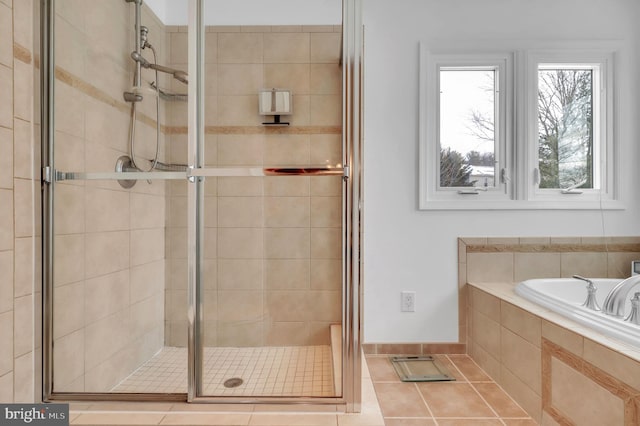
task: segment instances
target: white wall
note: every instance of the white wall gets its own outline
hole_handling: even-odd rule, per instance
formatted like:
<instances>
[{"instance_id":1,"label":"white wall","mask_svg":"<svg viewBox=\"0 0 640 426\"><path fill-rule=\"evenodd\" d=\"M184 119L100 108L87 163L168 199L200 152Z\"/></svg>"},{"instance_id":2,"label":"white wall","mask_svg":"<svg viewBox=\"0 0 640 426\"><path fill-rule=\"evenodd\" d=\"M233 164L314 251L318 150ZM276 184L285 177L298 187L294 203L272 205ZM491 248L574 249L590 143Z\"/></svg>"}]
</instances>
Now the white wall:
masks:
<instances>
[{"instance_id":1,"label":"white wall","mask_svg":"<svg viewBox=\"0 0 640 426\"><path fill-rule=\"evenodd\" d=\"M604 235L640 235L640 200L638 194L638 119L639 115L638 88L631 70L638 76L638 7L635 0L364 0L365 45L365 185L364 276L365 342L434 342L457 341L457 236L602 236L604 218ZM503 45L510 39L517 45L519 40L557 40L620 39L629 46L623 61L619 109L621 153L624 180L623 197L627 207L624 211L472 211L418 211L418 41L451 43L457 40L495 41ZM400 290L417 291L416 313L400 313Z\"/></svg>"},{"instance_id":2,"label":"white wall","mask_svg":"<svg viewBox=\"0 0 640 426\"><path fill-rule=\"evenodd\" d=\"M205 0L205 25L330 25L340 24L342 20L342 0ZM188 19L188 0L143 0L152 9L165 25L187 25Z\"/></svg>"}]
</instances>

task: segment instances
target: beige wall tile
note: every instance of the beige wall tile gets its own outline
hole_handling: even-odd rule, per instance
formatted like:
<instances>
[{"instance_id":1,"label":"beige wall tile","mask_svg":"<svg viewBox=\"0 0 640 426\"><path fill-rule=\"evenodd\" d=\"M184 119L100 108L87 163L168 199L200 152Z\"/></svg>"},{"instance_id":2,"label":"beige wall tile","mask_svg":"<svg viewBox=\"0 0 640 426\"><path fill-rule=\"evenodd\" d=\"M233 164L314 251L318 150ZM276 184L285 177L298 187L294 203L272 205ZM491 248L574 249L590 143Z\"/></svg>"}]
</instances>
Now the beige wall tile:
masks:
<instances>
[{"instance_id":1,"label":"beige wall tile","mask_svg":"<svg viewBox=\"0 0 640 426\"><path fill-rule=\"evenodd\" d=\"M264 326L262 322L249 321L251 322L242 322L222 323L218 325L218 344L221 346L236 346L241 347L262 346L264 341L263 330Z\"/></svg>"},{"instance_id":2,"label":"beige wall tile","mask_svg":"<svg viewBox=\"0 0 640 426\"><path fill-rule=\"evenodd\" d=\"M501 301L501 325L514 333L523 338L536 347L540 347L541 333L542 332L541 319L507 302Z\"/></svg>"},{"instance_id":3,"label":"beige wall tile","mask_svg":"<svg viewBox=\"0 0 640 426\"><path fill-rule=\"evenodd\" d=\"M3 343L0 347L0 376L3 376L13 370L14 351L13 344L14 329L13 322L13 311L7 311L7 312L0 314L0 339Z\"/></svg>"},{"instance_id":4,"label":"beige wall tile","mask_svg":"<svg viewBox=\"0 0 640 426\"><path fill-rule=\"evenodd\" d=\"M130 196L130 215L129 224L132 229L151 228L160 228L165 226L165 197L156 195L131 193ZM187 226L185 221L182 226Z\"/></svg>"},{"instance_id":5,"label":"beige wall tile","mask_svg":"<svg viewBox=\"0 0 640 426\"><path fill-rule=\"evenodd\" d=\"M218 256L222 259L257 259L262 258L263 252L263 233L261 228L220 228L218 231Z\"/></svg>"},{"instance_id":6,"label":"beige wall tile","mask_svg":"<svg viewBox=\"0 0 640 426\"><path fill-rule=\"evenodd\" d=\"M85 190L86 232L120 231L129 229L130 214L129 193L122 191L113 191L87 187Z\"/></svg>"},{"instance_id":7,"label":"beige wall tile","mask_svg":"<svg viewBox=\"0 0 640 426\"><path fill-rule=\"evenodd\" d=\"M34 204L35 195L34 181L23 179L14 179L14 233L15 238L32 236L34 232L35 221Z\"/></svg>"},{"instance_id":8,"label":"beige wall tile","mask_svg":"<svg viewBox=\"0 0 640 426\"><path fill-rule=\"evenodd\" d=\"M310 93L316 95L342 95L342 68L337 64L333 63L331 64L312 64L310 67Z\"/></svg>"},{"instance_id":9,"label":"beige wall tile","mask_svg":"<svg viewBox=\"0 0 640 426\"><path fill-rule=\"evenodd\" d=\"M342 196L342 188L343 186L341 177L330 176L328 177L310 177L310 194L313 196Z\"/></svg>"},{"instance_id":10,"label":"beige wall tile","mask_svg":"<svg viewBox=\"0 0 640 426\"><path fill-rule=\"evenodd\" d=\"M34 140L32 134L33 129L30 122L18 119L14 119L14 138L13 155L14 177L29 179L33 179L34 169L39 170L40 163L34 164L34 155L41 148L34 145Z\"/></svg>"},{"instance_id":11,"label":"beige wall tile","mask_svg":"<svg viewBox=\"0 0 640 426\"><path fill-rule=\"evenodd\" d=\"M640 363L631 359L624 355L607 348L589 339L584 338L584 360L601 369L612 376L621 381L628 384L636 389L640 389Z\"/></svg>"},{"instance_id":12,"label":"beige wall tile","mask_svg":"<svg viewBox=\"0 0 640 426\"><path fill-rule=\"evenodd\" d=\"M33 238L15 238L15 244L14 259L15 263L14 268L14 297L21 297L27 295L32 294L34 290L34 281L35 261L34 256L36 248L33 244L37 244Z\"/></svg>"},{"instance_id":13,"label":"beige wall tile","mask_svg":"<svg viewBox=\"0 0 640 426\"><path fill-rule=\"evenodd\" d=\"M561 253L561 277L570 277L576 274L588 277L605 277L607 273L607 253Z\"/></svg>"},{"instance_id":14,"label":"beige wall tile","mask_svg":"<svg viewBox=\"0 0 640 426\"><path fill-rule=\"evenodd\" d=\"M17 403L33 403L35 398L35 372L33 367L34 363L34 356L33 352L28 352L21 356L17 357L14 361L14 401Z\"/></svg>"},{"instance_id":15,"label":"beige wall tile","mask_svg":"<svg viewBox=\"0 0 640 426\"><path fill-rule=\"evenodd\" d=\"M243 227L252 227L257 228L262 226L264 219L262 197L218 197L218 226L222 228Z\"/></svg>"},{"instance_id":16,"label":"beige wall tile","mask_svg":"<svg viewBox=\"0 0 640 426\"><path fill-rule=\"evenodd\" d=\"M15 60L14 65L13 79L14 85L14 93L18 93L22 96L13 96L14 110L14 117L27 121L31 121L32 117L33 93L33 70L31 65Z\"/></svg>"},{"instance_id":17,"label":"beige wall tile","mask_svg":"<svg viewBox=\"0 0 640 426\"><path fill-rule=\"evenodd\" d=\"M308 341L308 323L304 322L273 322L268 325L266 332L265 343L270 346L284 346L305 345Z\"/></svg>"},{"instance_id":18,"label":"beige wall tile","mask_svg":"<svg viewBox=\"0 0 640 426\"><path fill-rule=\"evenodd\" d=\"M266 197L264 200L265 215L264 222L265 227L276 228L282 228L286 227L293 228L301 228L308 227L310 222L310 211L309 198L305 197Z\"/></svg>"},{"instance_id":19,"label":"beige wall tile","mask_svg":"<svg viewBox=\"0 0 640 426\"><path fill-rule=\"evenodd\" d=\"M501 370L501 374L499 383L508 394L537 422L540 422L542 404L541 397L525 384L508 369L503 366Z\"/></svg>"},{"instance_id":20,"label":"beige wall tile","mask_svg":"<svg viewBox=\"0 0 640 426\"><path fill-rule=\"evenodd\" d=\"M264 180L264 195L274 197L296 196L299 197L308 196L310 193L310 178L302 176L273 176L275 177L270 177Z\"/></svg>"},{"instance_id":21,"label":"beige wall tile","mask_svg":"<svg viewBox=\"0 0 640 426\"><path fill-rule=\"evenodd\" d=\"M188 63L188 34L186 33L173 32L168 35L169 41L169 62L176 64L184 64ZM208 39L204 41L208 45Z\"/></svg>"},{"instance_id":22,"label":"beige wall tile","mask_svg":"<svg viewBox=\"0 0 640 426\"><path fill-rule=\"evenodd\" d=\"M179 196L173 196L168 200L169 208L167 218L166 218L168 226L179 228L187 228L187 208L188 204L187 197Z\"/></svg>"},{"instance_id":23,"label":"beige wall tile","mask_svg":"<svg viewBox=\"0 0 640 426\"><path fill-rule=\"evenodd\" d=\"M220 166L263 165L263 135L220 135L218 142L218 163Z\"/></svg>"},{"instance_id":24,"label":"beige wall tile","mask_svg":"<svg viewBox=\"0 0 640 426\"><path fill-rule=\"evenodd\" d=\"M342 145L341 136L336 134L320 134L318 135L311 135L310 140L310 163L320 165L342 165Z\"/></svg>"},{"instance_id":25,"label":"beige wall tile","mask_svg":"<svg viewBox=\"0 0 640 426\"><path fill-rule=\"evenodd\" d=\"M308 320L309 299L306 292L296 291L268 291L266 294L265 314L269 316L273 321L286 322L299 322Z\"/></svg>"},{"instance_id":26,"label":"beige wall tile","mask_svg":"<svg viewBox=\"0 0 640 426\"><path fill-rule=\"evenodd\" d=\"M0 103L0 126L7 128L12 128L13 126L14 115L13 110L13 72L11 68L0 64L0 91L3 95L4 101Z\"/></svg>"},{"instance_id":27,"label":"beige wall tile","mask_svg":"<svg viewBox=\"0 0 640 426\"><path fill-rule=\"evenodd\" d=\"M501 357L501 328L499 323L492 320L478 311L473 310L473 327L472 331L474 338L474 344L480 346L494 358L500 361Z\"/></svg>"},{"instance_id":28,"label":"beige wall tile","mask_svg":"<svg viewBox=\"0 0 640 426\"><path fill-rule=\"evenodd\" d=\"M84 138L84 117L85 113L84 104L84 96L78 91L63 83L56 84L56 95L54 101L54 107L56 112L55 117L55 130L81 138Z\"/></svg>"},{"instance_id":29,"label":"beige wall tile","mask_svg":"<svg viewBox=\"0 0 640 426\"><path fill-rule=\"evenodd\" d=\"M311 124L310 119L310 95L297 95L294 93L292 104L293 115L287 116L287 120L294 126L306 126Z\"/></svg>"},{"instance_id":30,"label":"beige wall tile","mask_svg":"<svg viewBox=\"0 0 640 426\"><path fill-rule=\"evenodd\" d=\"M471 302L474 310L476 310L494 321L499 323L501 320L500 308L501 309L501 300L483 291L473 288L471 298Z\"/></svg>"},{"instance_id":31,"label":"beige wall tile","mask_svg":"<svg viewBox=\"0 0 640 426\"><path fill-rule=\"evenodd\" d=\"M265 285L267 290L309 290L310 267L308 259L270 259L264 261L265 269Z\"/></svg>"},{"instance_id":32,"label":"beige wall tile","mask_svg":"<svg viewBox=\"0 0 640 426\"><path fill-rule=\"evenodd\" d=\"M129 329L128 312L121 311L87 326L85 329L85 344L84 348L85 352L85 363L87 370L97 366L117 353L127 343L127 330Z\"/></svg>"},{"instance_id":33,"label":"beige wall tile","mask_svg":"<svg viewBox=\"0 0 640 426\"><path fill-rule=\"evenodd\" d=\"M54 240L54 263L56 266L54 269L54 285L57 286L79 281L84 278L85 270L85 262L77 260L84 259L85 253L85 239L84 235L66 235L64 236L56 236Z\"/></svg>"},{"instance_id":34,"label":"beige wall tile","mask_svg":"<svg viewBox=\"0 0 640 426\"><path fill-rule=\"evenodd\" d=\"M14 239L14 219L13 196L13 190L0 189L0 250L8 250L13 249Z\"/></svg>"},{"instance_id":35,"label":"beige wall tile","mask_svg":"<svg viewBox=\"0 0 640 426\"><path fill-rule=\"evenodd\" d=\"M342 224L342 197L311 197L311 227L330 227L339 228Z\"/></svg>"},{"instance_id":36,"label":"beige wall tile","mask_svg":"<svg viewBox=\"0 0 640 426\"><path fill-rule=\"evenodd\" d=\"M557 359L552 358L551 365L551 382L553 391L551 395L551 401L554 407L577 424L624 424L624 401Z\"/></svg>"},{"instance_id":37,"label":"beige wall tile","mask_svg":"<svg viewBox=\"0 0 640 426\"><path fill-rule=\"evenodd\" d=\"M4 153L0 157L0 188L11 189L13 188L13 171L14 165L13 142L13 131L4 127L0 127L0 152Z\"/></svg>"},{"instance_id":38,"label":"beige wall tile","mask_svg":"<svg viewBox=\"0 0 640 426\"><path fill-rule=\"evenodd\" d=\"M263 184L266 188L266 183L263 178L257 177L220 177L217 181L217 193L219 197L230 196L263 196ZM273 179L270 177L267 182ZM281 178L272 178L276 180Z\"/></svg>"},{"instance_id":39,"label":"beige wall tile","mask_svg":"<svg viewBox=\"0 0 640 426\"><path fill-rule=\"evenodd\" d=\"M62 234L83 233L85 230L85 186L70 185L64 183L60 183L56 186L54 207L55 227L55 233L59 235Z\"/></svg>"},{"instance_id":40,"label":"beige wall tile","mask_svg":"<svg viewBox=\"0 0 640 426\"><path fill-rule=\"evenodd\" d=\"M264 163L267 165L290 165L309 164L310 152L309 139L309 135L268 135L265 141Z\"/></svg>"},{"instance_id":41,"label":"beige wall tile","mask_svg":"<svg viewBox=\"0 0 640 426\"><path fill-rule=\"evenodd\" d=\"M34 326L34 300L32 295L14 298L14 357L16 358L29 353L33 350L34 338L32 331Z\"/></svg>"},{"instance_id":42,"label":"beige wall tile","mask_svg":"<svg viewBox=\"0 0 640 426\"><path fill-rule=\"evenodd\" d=\"M337 33L312 33L310 36L310 55L311 63L338 63L340 58L340 48L341 36Z\"/></svg>"},{"instance_id":43,"label":"beige wall tile","mask_svg":"<svg viewBox=\"0 0 640 426\"><path fill-rule=\"evenodd\" d=\"M130 299L130 289L129 270L124 270L87 280L85 286L86 290L85 294L84 305L86 308L86 321L88 325L94 322L124 309L129 305ZM63 309L69 309L66 304L62 304Z\"/></svg>"},{"instance_id":44,"label":"beige wall tile","mask_svg":"<svg viewBox=\"0 0 640 426\"><path fill-rule=\"evenodd\" d=\"M634 260L640 260L640 254L636 253L607 253L607 278L625 278L630 276L631 272L631 262Z\"/></svg>"},{"instance_id":45,"label":"beige wall tile","mask_svg":"<svg viewBox=\"0 0 640 426\"><path fill-rule=\"evenodd\" d=\"M560 269L560 254L556 253L514 253L514 276L516 282L534 278L559 277L561 272Z\"/></svg>"},{"instance_id":46,"label":"beige wall tile","mask_svg":"<svg viewBox=\"0 0 640 426\"><path fill-rule=\"evenodd\" d=\"M342 111L341 107L342 101L341 95L310 95L310 125L322 125L339 126L342 122Z\"/></svg>"},{"instance_id":47,"label":"beige wall tile","mask_svg":"<svg viewBox=\"0 0 640 426\"><path fill-rule=\"evenodd\" d=\"M266 228L264 231L265 250L264 255L266 259L293 259L308 258L310 251L310 234L308 228Z\"/></svg>"},{"instance_id":48,"label":"beige wall tile","mask_svg":"<svg viewBox=\"0 0 640 426\"><path fill-rule=\"evenodd\" d=\"M0 40L3 40L0 44L0 63L8 67L11 67L13 62L13 24L12 9L6 5L0 3Z\"/></svg>"},{"instance_id":49,"label":"beige wall tile","mask_svg":"<svg viewBox=\"0 0 640 426\"><path fill-rule=\"evenodd\" d=\"M338 322L341 320L342 304L341 291L312 291L307 293L308 302L307 321L315 321Z\"/></svg>"},{"instance_id":50,"label":"beige wall tile","mask_svg":"<svg viewBox=\"0 0 640 426\"><path fill-rule=\"evenodd\" d=\"M0 376L0 399L6 403L13 403L14 399L13 384L14 381L13 372Z\"/></svg>"},{"instance_id":51,"label":"beige wall tile","mask_svg":"<svg viewBox=\"0 0 640 426\"><path fill-rule=\"evenodd\" d=\"M541 395L541 350L527 341L503 327L501 328L501 360L503 365L521 381L533 390L537 395Z\"/></svg>"},{"instance_id":52,"label":"beige wall tile","mask_svg":"<svg viewBox=\"0 0 640 426\"><path fill-rule=\"evenodd\" d=\"M90 234L86 234L85 249L86 277L89 278L110 273L127 268L129 265L130 240L128 231L119 231L115 232L105 232Z\"/></svg>"},{"instance_id":53,"label":"beige wall tile","mask_svg":"<svg viewBox=\"0 0 640 426\"><path fill-rule=\"evenodd\" d=\"M140 265L160 260L164 258L164 242L165 234L163 228L154 228L156 229L133 230L130 232L131 264L133 266Z\"/></svg>"},{"instance_id":54,"label":"beige wall tile","mask_svg":"<svg viewBox=\"0 0 640 426\"><path fill-rule=\"evenodd\" d=\"M83 376L85 372L84 359L84 353L81 349L85 345L84 330L78 330L78 331L56 339L54 342L53 365L54 382L55 386L54 391L60 391L59 386L68 391L82 391L85 389L70 389L68 384Z\"/></svg>"},{"instance_id":55,"label":"beige wall tile","mask_svg":"<svg viewBox=\"0 0 640 426\"><path fill-rule=\"evenodd\" d=\"M80 78L85 78L85 67L84 60L87 48L86 43L87 39L81 30L64 19L57 19L55 25L55 43L56 65Z\"/></svg>"},{"instance_id":56,"label":"beige wall tile","mask_svg":"<svg viewBox=\"0 0 640 426\"><path fill-rule=\"evenodd\" d=\"M218 285L221 290L258 290L263 288L263 259L220 259L218 262Z\"/></svg>"},{"instance_id":57,"label":"beige wall tile","mask_svg":"<svg viewBox=\"0 0 640 426\"><path fill-rule=\"evenodd\" d=\"M492 355L484 349L474 341L472 346L473 350L472 357L475 362L494 380L499 383L501 383L501 365L499 361Z\"/></svg>"},{"instance_id":58,"label":"beige wall tile","mask_svg":"<svg viewBox=\"0 0 640 426\"><path fill-rule=\"evenodd\" d=\"M14 260L13 251L0 251L0 313L4 313L13 309L14 288Z\"/></svg>"},{"instance_id":59,"label":"beige wall tile","mask_svg":"<svg viewBox=\"0 0 640 426\"><path fill-rule=\"evenodd\" d=\"M295 63L285 64L278 63L274 64L264 64L264 88L278 88L289 89L296 95L308 95L310 92L310 68L308 63Z\"/></svg>"},{"instance_id":60,"label":"beige wall tile","mask_svg":"<svg viewBox=\"0 0 640 426\"><path fill-rule=\"evenodd\" d=\"M246 321L262 321L263 313L263 293L260 291L253 291L249 290L245 291L221 290L218 293L218 320L223 322Z\"/></svg>"},{"instance_id":61,"label":"beige wall tile","mask_svg":"<svg viewBox=\"0 0 640 426\"><path fill-rule=\"evenodd\" d=\"M259 33L218 33L218 61L220 64L233 63L263 63L263 35Z\"/></svg>"},{"instance_id":62,"label":"beige wall tile","mask_svg":"<svg viewBox=\"0 0 640 426\"><path fill-rule=\"evenodd\" d=\"M53 294L54 320L53 335L55 339L59 338L77 330L81 330L85 325L85 287L84 282L80 282L56 287Z\"/></svg>"},{"instance_id":63,"label":"beige wall tile","mask_svg":"<svg viewBox=\"0 0 640 426\"><path fill-rule=\"evenodd\" d=\"M583 337L567 329L554 324L546 320L542 320L542 336L569 351L581 357L583 356Z\"/></svg>"},{"instance_id":64,"label":"beige wall tile","mask_svg":"<svg viewBox=\"0 0 640 426\"><path fill-rule=\"evenodd\" d=\"M342 241L342 233L340 228L311 228L311 258L318 259L341 259Z\"/></svg>"},{"instance_id":65,"label":"beige wall tile","mask_svg":"<svg viewBox=\"0 0 640 426\"><path fill-rule=\"evenodd\" d=\"M138 348L134 347L141 344L141 340L147 333L151 332L163 322L164 316L164 298L162 294L157 294L153 296L138 302L130 306L131 326L131 338L136 339L129 343L131 350L144 350L144 347ZM161 344L152 348L150 356L156 353L161 348Z\"/></svg>"},{"instance_id":66,"label":"beige wall tile","mask_svg":"<svg viewBox=\"0 0 640 426\"><path fill-rule=\"evenodd\" d=\"M84 104L85 127L87 140L123 152L127 152L129 148L128 143L129 115L109 105L105 104L90 97L86 97ZM136 146L136 152L137 156L144 155L147 144L139 143ZM138 125L136 130L139 134L144 132L145 126ZM155 143L153 144L148 144L150 149L152 145L155 152ZM127 87L131 83L127 81L123 87ZM110 165L109 170L113 168L115 163ZM140 140L150 140L145 137Z\"/></svg>"},{"instance_id":67,"label":"beige wall tile","mask_svg":"<svg viewBox=\"0 0 640 426\"><path fill-rule=\"evenodd\" d=\"M263 66L260 64L221 64L217 66L218 74L218 95L257 95L260 89L265 88L263 77Z\"/></svg>"},{"instance_id":68,"label":"beige wall tile","mask_svg":"<svg viewBox=\"0 0 640 426\"><path fill-rule=\"evenodd\" d=\"M514 255L511 253L467 253L467 272L468 282L514 282Z\"/></svg>"},{"instance_id":69,"label":"beige wall tile","mask_svg":"<svg viewBox=\"0 0 640 426\"><path fill-rule=\"evenodd\" d=\"M339 290L342 286L342 260L324 259L313 259L309 262L311 267L310 274L310 287L315 290Z\"/></svg>"},{"instance_id":70,"label":"beige wall tile","mask_svg":"<svg viewBox=\"0 0 640 426\"><path fill-rule=\"evenodd\" d=\"M264 63L308 63L310 58L310 34L306 33L266 33L264 36Z\"/></svg>"},{"instance_id":71,"label":"beige wall tile","mask_svg":"<svg viewBox=\"0 0 640 426\"><path fill-rule=\"evenodd\" d=\"M129 270L130 288L130 302L134 303L142 300L164 291L165 283L165 269L164 267L166 260L158 260L158 261L134 267ZM186 280L186 268L184 276Z\"/></svg>"}]
</instances>

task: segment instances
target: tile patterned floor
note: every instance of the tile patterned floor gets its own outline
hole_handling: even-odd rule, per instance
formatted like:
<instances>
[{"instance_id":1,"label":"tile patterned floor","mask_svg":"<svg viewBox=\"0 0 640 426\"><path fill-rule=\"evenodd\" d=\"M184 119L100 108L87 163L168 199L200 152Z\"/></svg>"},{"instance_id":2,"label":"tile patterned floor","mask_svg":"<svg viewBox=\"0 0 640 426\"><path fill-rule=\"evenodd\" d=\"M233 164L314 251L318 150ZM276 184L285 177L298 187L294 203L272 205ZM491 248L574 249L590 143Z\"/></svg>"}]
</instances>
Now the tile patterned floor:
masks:
<instances>
[{"instance_id":1,"label":"tile patterned floor","mask_svg":"<svg viewBox=\"0 0 640 426\"><path fill-rule=\"evenodd\" d=\"M293 396L326 397L335 395L333 379L331 348L327 346L221 348L204 348L204 374L203 381L205 394L215 396ZM112 390L114 392L142 392L185 393L187 388L187 348L165 347L160 352ZM244 383L234 388L226 388L223 384L227 379L241 377Z\"/></svg>"},{"instance_id":2,"label":"tile patterned floor","mask_svg":"<svg viewBox=\"0 0 640 426\"><path fill-rule=\"evenodd\" d=\"M256 405L216 406L218 412L212 412L209 405L170 403L101 403L71 404L71 425L101 424L106 425L141 424L148 425L221 425L320 426L530 426L538 425L519 406L466 355L442 355L436 356L456 378L456 382L422 383L404 383L400 381L387 356L368 355L363 362L362 395L362 413L348 414L337 412L335 406L312 407L300 406L286 406L270 413L268 407ZM303 412L316 410L321 412Z\"/></svg>"},{"instance_id":3,"label":"tile patterned floor","mask_svg":"<svg viewBox=\"0 0 640 426\"><path fill-rule=\"evenodd\" d=\"M387 356L377 355L367 355L367 361L371 377L386 426L464 426L471 425L529 426L537 424L467 355L439 355L435 356L457 380L452 382L408 383L401 382Z\"/></svg>"}]
</instances>

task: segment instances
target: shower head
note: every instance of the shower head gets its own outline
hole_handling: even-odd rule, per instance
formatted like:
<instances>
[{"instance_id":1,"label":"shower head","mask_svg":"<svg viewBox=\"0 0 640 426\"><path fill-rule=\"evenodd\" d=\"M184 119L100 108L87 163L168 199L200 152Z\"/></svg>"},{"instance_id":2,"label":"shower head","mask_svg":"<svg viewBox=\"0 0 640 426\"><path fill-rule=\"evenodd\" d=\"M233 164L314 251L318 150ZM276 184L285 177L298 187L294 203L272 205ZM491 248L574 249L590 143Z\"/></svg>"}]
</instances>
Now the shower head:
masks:
<instances>
[{"instance_id":1,"label":"shower head","mask_svg":"<svg viewBox=\"0 0 640 426\"><path fill-rule=\"evenodd\" d=\"M152 69L165 73L170 74L176 79L184 84L188 84L188 75L186 72L168 67L156 64L152 64L141 55L137 52L133 51L131 54L131 58L135 61L139 63L143 68Z\"/></svg>"}]
</instances>

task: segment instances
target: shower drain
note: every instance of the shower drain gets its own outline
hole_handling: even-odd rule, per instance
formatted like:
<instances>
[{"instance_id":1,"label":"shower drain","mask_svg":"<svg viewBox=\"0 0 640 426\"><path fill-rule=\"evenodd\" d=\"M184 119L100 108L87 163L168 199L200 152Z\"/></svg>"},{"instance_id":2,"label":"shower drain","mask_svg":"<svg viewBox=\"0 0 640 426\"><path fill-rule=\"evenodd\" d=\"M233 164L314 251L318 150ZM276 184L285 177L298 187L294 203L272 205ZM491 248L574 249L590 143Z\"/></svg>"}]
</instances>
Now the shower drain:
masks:
<instances>
[{"instance_id":1,"label":"shower drain","mask_svg":"<svg viewBox=\"0 0 640 426\"><path fill-rule=\"evenodd\" d=\"M223 384L226 388L234 388L239 386L243 384L243 379L235 377L236 378L231 378L226 380Z\"/></svg>"}]
</instances>

